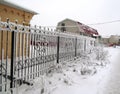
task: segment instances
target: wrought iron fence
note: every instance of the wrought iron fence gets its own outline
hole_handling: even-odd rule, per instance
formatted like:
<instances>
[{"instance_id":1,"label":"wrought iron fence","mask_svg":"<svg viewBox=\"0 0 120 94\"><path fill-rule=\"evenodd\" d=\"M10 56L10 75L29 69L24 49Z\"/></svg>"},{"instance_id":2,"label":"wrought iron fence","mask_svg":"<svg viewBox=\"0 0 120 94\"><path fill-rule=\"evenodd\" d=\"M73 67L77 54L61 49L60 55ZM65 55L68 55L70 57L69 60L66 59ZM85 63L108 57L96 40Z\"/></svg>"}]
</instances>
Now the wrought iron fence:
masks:
<instances>
[{"instance_id":1,"label":"wrought iron fence","mask_svg":"<svg viewBox=\"0 0 120 94\"><path fill-rule=\"evenodd\" d=\"M53 66L56 66L57 64L67 60L69 60L75 57L80 56L80 53L84 51L90 51L91 47L93 47L95 44L95 39L88 37L78 35L74 35L63 33L56 32L55 30L53 31L49 31L49 29L42 29L41 27L37 28L36 26L34 27L26 26L22 25L18 25L17 22L13 23L9 22L9 20L6 21L8 22L4 22L0 21L0 92L6 92L10 91L12 92L15 87L18 87L24 83L28 84L32 84L30 82L37 77L44 74L45 73L49 73L49 72Z\"/></svg>"}]
</instances>

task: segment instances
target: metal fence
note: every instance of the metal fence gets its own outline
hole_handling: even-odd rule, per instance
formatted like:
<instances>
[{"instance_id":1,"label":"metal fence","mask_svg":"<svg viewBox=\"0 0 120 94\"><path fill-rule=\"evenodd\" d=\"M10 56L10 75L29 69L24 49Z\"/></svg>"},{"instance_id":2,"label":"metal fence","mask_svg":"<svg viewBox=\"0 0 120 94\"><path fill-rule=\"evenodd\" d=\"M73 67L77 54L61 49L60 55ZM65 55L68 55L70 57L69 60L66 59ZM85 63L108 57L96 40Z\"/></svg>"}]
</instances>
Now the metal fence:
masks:
<instances>
[{"instance_id":1,"label":"metal fence","mask_svg":"<svg viewBox=\"0 0 120 94\"><path fill-rule=\"evenodd\" d=\"M63 62L64 61L69 60L75 57L80 56L80 53L86 51L90 51L90 50L94 45L95 47L95 39L93 38L78 35L74 35L65 33L60 33L55 30L50 31L49 29L33 27L21 25L18 25L16 21L16 23L10 23L9 21L5 22L0 21L0 92L9 92L13 94L14 88L18 87L23 84L27 84L30 85L32 80L36 78L37 77L39 77L45 73L49 73L51 69L59 63Z\"/></svg>"}]
</instances>

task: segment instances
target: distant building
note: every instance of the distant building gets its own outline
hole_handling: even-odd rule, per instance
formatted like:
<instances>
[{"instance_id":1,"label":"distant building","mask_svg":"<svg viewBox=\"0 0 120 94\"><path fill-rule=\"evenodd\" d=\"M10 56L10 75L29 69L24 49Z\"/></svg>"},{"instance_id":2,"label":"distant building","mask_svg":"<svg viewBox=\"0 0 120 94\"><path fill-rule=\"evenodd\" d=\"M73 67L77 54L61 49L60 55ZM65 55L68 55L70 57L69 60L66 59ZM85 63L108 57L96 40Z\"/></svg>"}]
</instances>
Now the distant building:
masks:
<instances>
[{"instance_id":1,"label":"distant building","mask_svg":"<svg viewBox=\"0 0 120 94\"><path fill-rule=\"evenodd\" d=\"M109 43L112 44L119 44L120 42L120 36L116 35L111 35L109 39Z\"/></svg>"},{"instance_id":2,"label":"distant building","mask_svg":"<svg viewBox=\"0 0 120 94\"><path fill-rule=\"evenodd\" d=\"M6 23L6 19L9 18L10 22L15 22L15 20L18 20L18 24L22 24L24 20L25 24L25 25L29 25L30 21L34 15L38 14L37 13L33 11L22 7L23 6L16 5L7 1L3 0L0 0L0 17L1 21L5 21ZM8 32L8 42L7 41L7 35L6 31L3 31L3 34L0 30L0 60L2 57L1 51L4 51L4 57L6 57L6 48L7 42L9 46L8 47L8 51L7 49L8 53L8 57L11 57L11 39L12 37L11 32ZM1 47L2 44L2 49Z\"/></svg>"},{"instance_id":3,"label":"distant building","mask_svg":"<svg viewBox=\"0 0 120 94\"><path fill-rule=\"evenodd\" d=\"M101 41L102 44L109 45L109 38L102 38Z\"/></svg>"},{"instance_id":4,"label":"distant building","mask_svg":"<svg viewBox=\"0 0 120 94\"><path fill-rule=\"evenodd\" d=\"M102 38L102 43L109 46L116 45L120 45L120 36L118 35L111 35L111 36L106 38Z\"/></svg>"},{"instance_id":5,"label":"distant building","mask_svg":"<svg viewBox=\"0 0 120 94\"><path fill-rule=\"evenodd\" d=\"M98 36L99 35L96 29L90 27L84 24L77 21L75 21L70 19L66 19L64 20L59 22L57 26L57 30L61 31L62 32L69 32L76 33L80 35L92 36L97 35Z\"/></svg>"}]
</instances>

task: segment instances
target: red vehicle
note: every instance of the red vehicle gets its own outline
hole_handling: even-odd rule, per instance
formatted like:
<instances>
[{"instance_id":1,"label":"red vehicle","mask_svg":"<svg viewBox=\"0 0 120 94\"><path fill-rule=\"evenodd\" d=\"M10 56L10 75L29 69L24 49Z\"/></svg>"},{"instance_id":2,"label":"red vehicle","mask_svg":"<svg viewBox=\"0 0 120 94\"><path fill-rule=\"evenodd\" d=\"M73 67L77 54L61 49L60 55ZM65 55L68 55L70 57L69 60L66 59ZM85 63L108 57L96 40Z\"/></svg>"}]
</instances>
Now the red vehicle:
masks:
<instances>
[{"instance_id":1,"label":"red vehicle","mask_svg":"<svg viewBox=\"0 0 120 94\"><path fill-rule=\"evenodd\" d=\"M114 46L116 46L116 43L111 43L113 44L109 44L109 47Z\"/></svg>"}]
</instances>

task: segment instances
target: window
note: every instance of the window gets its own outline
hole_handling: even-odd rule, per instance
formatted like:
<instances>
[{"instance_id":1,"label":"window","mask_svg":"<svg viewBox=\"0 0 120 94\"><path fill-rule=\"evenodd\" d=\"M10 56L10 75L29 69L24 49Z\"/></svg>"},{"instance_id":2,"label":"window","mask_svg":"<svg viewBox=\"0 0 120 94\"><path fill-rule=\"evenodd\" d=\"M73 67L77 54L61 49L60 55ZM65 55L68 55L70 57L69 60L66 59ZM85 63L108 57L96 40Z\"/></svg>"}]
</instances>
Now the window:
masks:
<instances>
[{"instance_id":1,"label":"window","mask_svg":"<svg viewBox=\"0 0 120 94\"><path fill-rule=\"evenodd\" d=\"M62 23L61 26L61 32L65 32L66 31L65 24L66 23Z\"/></svg>"},{"instance_id":2,"label":"window","mask_svg":"<svg viewBox=\"0 0 120 94\"><path fill-rule=\"evenodd\" d=\"M118 43L120 46L120 40L119 38Z\"/></svg>"},{"instance_id":3,"label":"window","mask_svg":"<svg viewBox=\"0 0 120 94\"><path fill-rule=\"evenodd\" d=\"M62 23L61 26L65 26L65 23Z\"/></svg>"}]
</instances>

